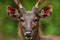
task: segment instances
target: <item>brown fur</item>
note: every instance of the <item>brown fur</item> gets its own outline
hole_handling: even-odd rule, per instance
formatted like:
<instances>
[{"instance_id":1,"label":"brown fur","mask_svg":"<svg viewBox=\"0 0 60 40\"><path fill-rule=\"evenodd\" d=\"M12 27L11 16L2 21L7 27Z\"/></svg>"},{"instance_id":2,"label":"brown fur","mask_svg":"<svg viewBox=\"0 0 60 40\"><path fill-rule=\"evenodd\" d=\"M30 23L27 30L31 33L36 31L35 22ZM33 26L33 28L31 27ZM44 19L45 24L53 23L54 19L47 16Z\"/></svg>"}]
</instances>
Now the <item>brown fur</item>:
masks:
<instances>
[{"instance_id":1,"label":"brown fur","mask_svg":"<svg viewBox=\"0 0 60 40\"><path fill-rule=\"evenodd\" d=\"M42 10L40 12L38 12L38 8L40 4L42 3L44 0L38 0L38 2L36 3L35 7L32 9L32 11L28 12L23 8L22 4L19 2L19 0L14 0L18 7L19 7L19 10L21 14L18 13L18 10L15 8L14 7L8 6L7 10L8 9L7 12L8 12L8 14L11 18L16 19L19 21L19 25L18 25L18 34L19 34L21 40L28 40L28 39L25 38L26 36L24 33L26 33L26 30L27 30L27 32L29 31L32 35L33 38L31 40L60 40L60 36L50 36L48 37L48 36L42 36L42 32L41 32L41 29L39 24L39 19L41 19L41 18L45 18L50 16L52 12L52 7L51 6L46 6L46 7L42 8ZM30 35L31 36L31 35ZM30 40L30 39L29 40Z\"/></svg>"},{"instance_id":2,"label":"brown fur","mask_svg":"<svg viewBox=\"0 0 60 40\"><path fill-rule=\"evenodd\" d=\"M37 38L32 40L60 40L60 36L42 36L42 32L41 32L40 28L38 28L39 32L37 33L40 34L36 37ZM19 35L21 40L25 40L21 33L21 32L20 28L17 29L19 30L18 33Z\"/></svg>"}]
</instances>

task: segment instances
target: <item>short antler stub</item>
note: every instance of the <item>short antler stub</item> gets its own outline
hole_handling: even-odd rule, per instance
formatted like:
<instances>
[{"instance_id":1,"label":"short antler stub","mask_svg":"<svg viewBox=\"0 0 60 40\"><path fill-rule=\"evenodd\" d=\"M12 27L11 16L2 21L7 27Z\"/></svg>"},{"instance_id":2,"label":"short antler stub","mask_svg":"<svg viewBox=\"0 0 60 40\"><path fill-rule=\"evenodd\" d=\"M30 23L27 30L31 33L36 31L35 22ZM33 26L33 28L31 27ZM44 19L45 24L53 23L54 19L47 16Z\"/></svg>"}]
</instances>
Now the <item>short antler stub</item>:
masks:
<instances>
[{"instance_id":1,"label":"short antler stub","mask_svg":"<svg viewBox=\"0 0 60 40\"><path fill-rule=\"evenodd\" d=\"M23 7L20 1L18 0L14 0L14 1L20 9L21 8Z\"/></svg>"},{"instance_id":2,"label":"short antler stub","mask_svg":"<svg viewBox=\"0 0 60 40\"><path fill-rule=\"evenodd\" d=\"M35 6L37 9L40 5L40 4L45 0L38 0L38 1Z\"/></svg>"},{"instance_id":3,"label":"short antler stub","mask_svg":"<svg viewBox=\"0 0 60 40\"><path fill-rule=\"evenodd\" d=\"M20 3L20 1L18 0L14 0L14 1L18 6Z\"/></svg>"}]
</instances>

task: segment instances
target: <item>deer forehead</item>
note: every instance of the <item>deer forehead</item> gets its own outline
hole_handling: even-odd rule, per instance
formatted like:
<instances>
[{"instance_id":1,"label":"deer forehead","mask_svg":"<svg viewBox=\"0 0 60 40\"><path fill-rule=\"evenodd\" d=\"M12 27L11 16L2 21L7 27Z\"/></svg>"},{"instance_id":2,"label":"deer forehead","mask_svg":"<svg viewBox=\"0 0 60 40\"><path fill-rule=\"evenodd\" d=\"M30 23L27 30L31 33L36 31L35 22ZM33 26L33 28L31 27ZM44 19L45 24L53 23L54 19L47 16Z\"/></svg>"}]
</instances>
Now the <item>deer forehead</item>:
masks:
<instances>
[{"instance_id":1,"label":"deer forehead","mask_svg":"<svg viewBox=\"0 0 60 40\"><path fill-rule=\"evenodd\" d=\"M36 18L37 18L35 14L31 12L26 12L26 14L25 14L20 18L30 20Z\"/></svg>"}]
</instances>

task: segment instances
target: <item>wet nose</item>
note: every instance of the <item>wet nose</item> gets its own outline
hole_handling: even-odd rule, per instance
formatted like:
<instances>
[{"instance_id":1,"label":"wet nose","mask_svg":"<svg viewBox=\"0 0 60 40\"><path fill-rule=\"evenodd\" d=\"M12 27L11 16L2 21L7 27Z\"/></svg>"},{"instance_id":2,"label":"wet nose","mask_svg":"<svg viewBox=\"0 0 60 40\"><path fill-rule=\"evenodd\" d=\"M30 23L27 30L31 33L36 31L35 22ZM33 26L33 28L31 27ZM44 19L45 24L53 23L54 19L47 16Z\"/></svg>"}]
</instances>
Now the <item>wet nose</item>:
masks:
<instances>
[{"instance_id":1,"label":"wet nose","mask_svg":"<svg viewBox=\"0 0 60 40\"><path fill-rule=\"evenodd\" d=\"M27 37L31 37L32 33L33 32L28 31L27 32L26 31L24 35Z\"/></svg>"}]
</instances>

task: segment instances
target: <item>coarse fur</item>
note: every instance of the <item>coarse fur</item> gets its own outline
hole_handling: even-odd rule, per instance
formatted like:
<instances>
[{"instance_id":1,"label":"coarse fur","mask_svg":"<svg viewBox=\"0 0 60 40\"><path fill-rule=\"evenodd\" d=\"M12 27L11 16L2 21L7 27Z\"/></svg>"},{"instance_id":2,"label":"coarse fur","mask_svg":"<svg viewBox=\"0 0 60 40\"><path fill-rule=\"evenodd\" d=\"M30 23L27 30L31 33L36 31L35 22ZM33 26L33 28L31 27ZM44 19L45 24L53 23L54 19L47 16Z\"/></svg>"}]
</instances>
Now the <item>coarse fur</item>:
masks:
<instances>
[{"instance_id":1,"label":"coarse fur","mask_svg":"<svg viewBox=\"0 0 60 40\"><path fill-rule=\"evenodd\" d=\"M29 12L24 9L21 3L21 2L18 1L20 0L14 0L15 4L16 3L19 8L20 14L17 9L11 6L8 6L7 8L8 16L11 17L11 18L19 21L18 28L18 33L20 37L21 40L60 40L60 36L43 36L41 30L41 25L39 24L39 20L42 19L44 19L52 15L52 6L50 5L44 7L39 11L38 12L38 8L41 3L43 3L44 0L38 0L38 1L32 10L32 11ZM26 35L26 33L31 33L31 36L30 34L28 38ZM27 38L26 39L26 37L27 37Z\"/></svg>"}]
</instances>

